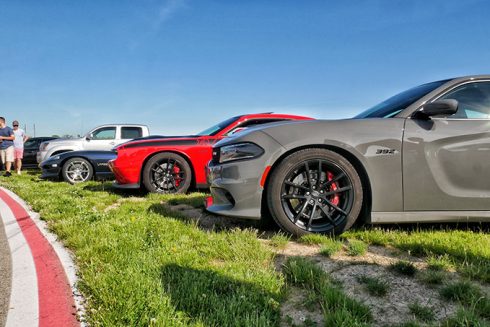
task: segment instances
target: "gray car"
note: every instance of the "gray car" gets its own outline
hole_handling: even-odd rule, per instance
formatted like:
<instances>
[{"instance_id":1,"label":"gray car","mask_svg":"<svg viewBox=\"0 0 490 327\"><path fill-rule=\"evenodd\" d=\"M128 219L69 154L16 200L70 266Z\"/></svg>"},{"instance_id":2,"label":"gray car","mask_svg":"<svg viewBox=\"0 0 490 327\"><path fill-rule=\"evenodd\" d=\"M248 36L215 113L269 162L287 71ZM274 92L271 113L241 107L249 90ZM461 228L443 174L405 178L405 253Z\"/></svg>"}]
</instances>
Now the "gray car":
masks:
<instances>
[{"instance_id":1,"label":"gray car","mask_svg":"<svg viewBox=\"0 0 490 327\"><path fill-rule=\"evenodd\" d=\"M270 213L281 228L293 234L300 235L308 233L340 233L351 227L356 220L362 218L371 223L490 221L490 74L443 80L421 85L394 96L351 119L330 121L324 120L278 123L242 132L219 142L213 147L213 158L208 167L208 179L212 196L206 200L207 210L216 214L255 219Z\"/></svg>"}]
</instances>

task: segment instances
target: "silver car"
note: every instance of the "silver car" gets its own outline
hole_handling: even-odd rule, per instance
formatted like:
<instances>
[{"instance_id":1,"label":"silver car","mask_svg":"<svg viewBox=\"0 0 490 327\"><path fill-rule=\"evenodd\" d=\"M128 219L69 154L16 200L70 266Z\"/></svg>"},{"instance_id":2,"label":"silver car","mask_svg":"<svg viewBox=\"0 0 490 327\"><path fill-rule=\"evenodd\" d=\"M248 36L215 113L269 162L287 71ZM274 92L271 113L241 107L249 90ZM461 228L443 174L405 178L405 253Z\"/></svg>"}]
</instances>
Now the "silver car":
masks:
<instances>
[{"instance_id":1,"label":"silver car","mask_svg":"<svg viewBox=\"0 0 490 327\"><path fill-rule=\"evenodd\" d=\"M330 121L324 120L278 123L245 131L217 143L213 150L213 159L208 166L208 179L212 195L207 201L207 210L216 214L257 219L270 213L279 226L290 233L298 235L309 233L340 233L352 226L355 221L362 218L371 223L490 221L490 74L443 80L421 85L394 96L351 119Z\"/></svg>"}]
</instances>

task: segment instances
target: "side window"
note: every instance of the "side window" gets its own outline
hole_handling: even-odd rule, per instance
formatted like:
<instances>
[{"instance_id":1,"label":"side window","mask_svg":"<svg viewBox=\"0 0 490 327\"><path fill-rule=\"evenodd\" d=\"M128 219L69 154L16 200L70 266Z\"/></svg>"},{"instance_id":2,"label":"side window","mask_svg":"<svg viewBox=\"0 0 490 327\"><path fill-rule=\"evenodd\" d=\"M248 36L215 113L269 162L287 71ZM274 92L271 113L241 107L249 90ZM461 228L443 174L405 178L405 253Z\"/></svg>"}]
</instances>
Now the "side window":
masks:
<instances>
[{"instance_id":1,"label":"side window","mask_svg":"<svg viewBox=\"0 0 490 327\"><path fill-rule=\"evenodd\" d=\"M490 119L490 82L476 82L463 85L451 91L439 99L454 99L458 101L459 105L458 110L451 118L487 119Z\"/></svg>"},{"instance_id":2,"label":"side window","mask_svg":"<svg viewBox=\"0 0 490 327\"><path fill-rule=\"evenodd\" d=\"M122 127L121 132L121 139L132 139L142 137L142 128L138 127Z\"/></svg>"},{"instance_id":3,"label":"side window","mask_svg":"<svg viewBox=\"0 0 490 327\"><path fill-rule=\"evenodd\" d=\"M228 136L238 132L246 129L252 127L263 124L277 122L287 120L285 119L252 119L244 122L233 129L227 133Z\"/></svg>"},{"instance_id":4,"label":"side window","mask_svg":"<svg viewBox=\"0 0 490 327\"><path fill-rule=\"evenodd\" d=\"M114 127L104 127L98 129L92 133L92 139L97 140L110 140L115 139L116 133L116 128Z\"/></svg>"}]
</instances>

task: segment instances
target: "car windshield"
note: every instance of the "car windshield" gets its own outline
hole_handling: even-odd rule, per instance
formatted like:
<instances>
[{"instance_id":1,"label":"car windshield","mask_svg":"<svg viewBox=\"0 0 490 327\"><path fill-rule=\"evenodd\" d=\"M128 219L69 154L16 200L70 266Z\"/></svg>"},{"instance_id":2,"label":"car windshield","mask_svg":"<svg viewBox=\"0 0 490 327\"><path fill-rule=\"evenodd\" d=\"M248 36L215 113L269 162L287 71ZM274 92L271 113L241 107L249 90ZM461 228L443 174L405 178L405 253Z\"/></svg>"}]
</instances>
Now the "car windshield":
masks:
<instances>
[{"instance_id":1,"label":"car windshield","mask_svg":"<svg viewBox=\"0 0 490 327\"><path fill-rule=\"evenodd\" d=\"M399 113L417 100L431 92L445 83L450 80L443 80L420 85L400 93L355 116L354 118L388 118L396 116Z\"/></svg>"},{"instance_id":2,"label":"car windshield","mask_svg":"<svg viewBox=\"0 0 490 327\"><path fill-rule=\"evenodd\" d=\"M215 135L222 130L239 119L240 117L241 116L237 116L228 119L205 130L197 134L199 136L210 136Z\"/></svg>"}]
</instances>

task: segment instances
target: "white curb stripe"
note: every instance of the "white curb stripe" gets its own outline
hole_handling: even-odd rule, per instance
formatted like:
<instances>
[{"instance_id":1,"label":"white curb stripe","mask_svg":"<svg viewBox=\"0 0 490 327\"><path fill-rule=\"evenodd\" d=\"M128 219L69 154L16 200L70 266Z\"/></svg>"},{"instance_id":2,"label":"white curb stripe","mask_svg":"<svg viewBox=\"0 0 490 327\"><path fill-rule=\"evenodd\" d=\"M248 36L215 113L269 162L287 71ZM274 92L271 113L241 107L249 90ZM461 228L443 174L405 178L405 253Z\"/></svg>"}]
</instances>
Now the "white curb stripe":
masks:
<instances>
[{"instance_id":1,"label":"white curb stripe","mask_svg":"<svg viewBox=\"0 0 490 327\"><path fill-rule=\"evenodd\" d=\"M0 199L0 207L1 217L5 227L6 234L11 252L12 268L12 277L10 301L7 316L6 327L18 327L37 326L39 322L39 311L38 290L36 270L33 257L28 244L14 215L9 207L4 201Z\"/></svg>"}]
</instances>

